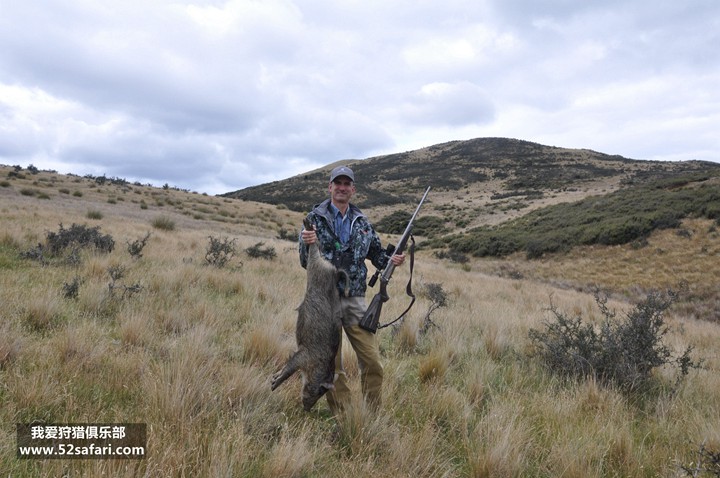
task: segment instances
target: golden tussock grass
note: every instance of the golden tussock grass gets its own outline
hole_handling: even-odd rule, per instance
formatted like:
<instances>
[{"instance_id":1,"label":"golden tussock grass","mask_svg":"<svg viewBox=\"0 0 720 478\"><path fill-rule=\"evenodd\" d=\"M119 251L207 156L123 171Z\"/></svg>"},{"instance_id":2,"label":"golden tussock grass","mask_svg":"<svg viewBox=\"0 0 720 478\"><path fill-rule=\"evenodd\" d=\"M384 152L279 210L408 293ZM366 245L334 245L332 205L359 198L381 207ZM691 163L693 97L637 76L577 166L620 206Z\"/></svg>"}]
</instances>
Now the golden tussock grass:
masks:
<instances>
[{"instance_id":1,"label":"golden tussock grass","mask_svg":"<svg viewBox=\"0 0 720 478\"><path fill-rule=\"evenodd\" d=\"M142 186L93 185L89 179L41 173L47 180L50 201L20 195L19 188L32 186L32 179L16 180L0 191L3 231L0 235L0 448L12 451L0 456L0 467L7 476L371 476L376 477L683 476L678 465L694 461L700 444L720 447L720 383L719 324L704 320L686 306L667 313L668 342L677 352L693 344L693 356L705 361L676 386L673 369L657 370L658 390L642 396L629 396L590 380L575 382L554 377L529 356L528 332L552 318L549 305L598 325L602 318L587 284L614 283L617 288L608 306L627 311L630 282L643 289L672 282L673 274L693 278L696 273L682 261L696 261L680 246L707 241L695 251L711 266L717 255L717 242L701 223L688 222L694 236L652 236L649 247L638 251L596 248L531 262L513 258L503 261L474 261L464 268L435 259L429 251L418 251L414 287L419 292L424 284L440 284L450 300L429 316L435 325L420 333L431 300L422 294L396 333L390 328L378 331L385 371L382 407L370 411L362 401L356 357L348 343L343 344L343 358L354 398L346 414L333 418L324 399L309 414L300 409L300 377L293 377L272 393L269 379L295 349L294 328L297 307L305 291L305 273L298 264L296 244L275 239L279 227L296 231L303 215L268 206ZM14 457L15 423L147 423L149 452L144 460L19 460ZM46 265L18 257L63 224L87 223L87 210L100 210L103 218L89 223L114 236L117 245L111 254L83 251L77 267L55 257ZM237 256L220 270L204 262L208 236L236 238ZM390 285L391 300L384 305L382 322L397 317L408 303L403 291L409 270L399 267ZM277 251L275 260L251 259L242 251L261 241ZM140 259L131 258L124 245L152 231ZM75 277L82 279L76 299L64 297L61 286ZM153 230L151 220L161 214L175 221L175 230ZM501 265L518 270L525 279L497 277ZM112 294L109 267L125 268ZM81 196L54 192L59 188L81 192ZM133 284L140 287L134 294L122 293ZM706 276L717 284L713 265Z\"/></svg>"},{"instance_id":2,"label":"golden tussock grass","mask_svg":"<svg viewBox=\"0 0 720 478\"><path fill-rule=\"evenodd\" d=\"M89 370L94 369L108 352L108 344L103 339L103 331L93 322L85 322L77 324L69 324L62 330L49 339L50 352L55 359L66 366Z\"/></svg>"},{"instance_id":3,"label":"golden tussock grass","mask_svg":"<svg viewBox=\"0 0 720 478\"><path fill-rule=\"evenodd\" d=\"M450 365L450 359L448 352L441 350L433 350L420 361L418 368L418 377L421 382L426 382L434 380L439 380L444 378Z\"/></svg>"},{"instance_id":4,"label":"golden tussock grass","mask_svg":"<svg viewBox=\"0 0 720 478\"><path fill-rule=\"evenodd\" d=\"M24 340L20 333L10 327L10 323L4 322L0 324L0 369L10 365L20 354L23 347Z\"/></svg>"},{"instance_id":5,"label":"golden tussock grass","mask_svg":"<svg viewBox=\"0 0 720 478\"><path fill-rule=\"evenodd\" d=\"M59 298L54 294L48 292L40 295L26 305L23 320L26 327L35 332L43 332L59 326L62 319L62 305Z\"/></svg>"},{"instance_id":6,"label":"golden tussock grass","mask_svg":"<svg viewBox=\"0 0 720 478\"><path fill-rule=\"evenodd\" d=\"M508 476L506 477L522 476L529 460L528 452L530 435L523 421L519 419L518 413L514 407L494 407L491 412L485 415L472 429L468 434L465 446L473 452L469 454L469 461L470 475L476 477Z\"/></svg>"},{"instance_id":7,"label":"golden tussock grass","mask_svg":"<svg viewBox=\"0 0 720 478\"><path fill-rule=\"evenodd\" d=\"M146 311L140 310L131 310L118 315L118 323L117 334L120 341L124 346L146 347L150 346L154 341L155 331L153 327L153 319Z\"/></svg>"},{"instance_id":8,"label":"golden tussock grass","mask_svg":"<svg viewBox=\"0 0 720 478\"><path fill-rule=\"evenodd\" d=\"M418 324L408 320L404 320L400 325L393 329L393 337L399 352L409 353L413 352L417 349L420 338L419 336L420 330Z\"/></svg>"},{"instance_id":9,"label":"golden tussock grass","mask_svg":"<svg viewBox=\"0 0 720 478\"><path fill-rule=\"evenodd\" d=\"M269 451L267 459L263 465L261 475L267 477L279 477L290 478L311 475L315 471L317 459L323 454L329 452L329 446L317 442L317 438L313 429L302 424L299 430L288 430L287 424L280 433L279 438Z\"/></svg>"}]
</instances>

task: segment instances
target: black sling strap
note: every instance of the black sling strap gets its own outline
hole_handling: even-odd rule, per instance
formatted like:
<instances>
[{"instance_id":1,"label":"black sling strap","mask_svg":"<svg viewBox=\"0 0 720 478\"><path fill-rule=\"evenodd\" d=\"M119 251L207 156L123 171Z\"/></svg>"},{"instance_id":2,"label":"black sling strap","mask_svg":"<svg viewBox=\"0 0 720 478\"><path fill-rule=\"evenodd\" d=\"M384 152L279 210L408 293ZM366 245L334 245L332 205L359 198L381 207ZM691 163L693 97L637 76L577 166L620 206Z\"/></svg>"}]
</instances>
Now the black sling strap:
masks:
<instances>
[{"instance_id":1,"label":"black sling strap","mask_svg":"<svg viewBox=\"0 0 720 478\"><path fill-rule=\"evenodd\" d=\"M410 235L410 242L411 242L409 251L410 255L410 276L406 287L406 291L407 295L411 297L411 301L407 308L394 320L386 324L377 326L379 329L387 327L397 322L403 318L408 312L410 310L416 299L416 298L412 290L412 280L414 265L414 255L415 243L414 236Z\"/></svg>"}]
</instances>

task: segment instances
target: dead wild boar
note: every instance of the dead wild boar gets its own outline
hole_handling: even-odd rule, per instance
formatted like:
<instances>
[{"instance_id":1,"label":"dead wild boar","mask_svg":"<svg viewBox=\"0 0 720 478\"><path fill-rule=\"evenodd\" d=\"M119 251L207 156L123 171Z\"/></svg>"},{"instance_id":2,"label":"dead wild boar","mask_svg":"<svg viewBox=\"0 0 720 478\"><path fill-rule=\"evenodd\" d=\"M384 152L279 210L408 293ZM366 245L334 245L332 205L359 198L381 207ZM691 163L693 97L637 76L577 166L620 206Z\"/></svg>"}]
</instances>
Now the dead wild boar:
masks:
<instances>
[{"instance_id":1,"label":"dead wild boar","mask_svg":"<svg viewBox=\"0 0 720 478\"><path fill-rule=\"evenodd\" d=\"M288 360L281 371L272 376L271 391L279 386L299 369L303 377L302 402L305 410L309 411L326 392L334 388L333 384L335 372L335 358L341 339L340 299L337 285L340 278L344 275L347 281L347 275L337 270L334 265L323 257L317 243L308 245L307 278L306 292L302 302L298 308L298 317L296 325L296 334L297 350ZM314 225L305 217L304 223L305 229L312 230Z\"/></svg>"}]
</instances>

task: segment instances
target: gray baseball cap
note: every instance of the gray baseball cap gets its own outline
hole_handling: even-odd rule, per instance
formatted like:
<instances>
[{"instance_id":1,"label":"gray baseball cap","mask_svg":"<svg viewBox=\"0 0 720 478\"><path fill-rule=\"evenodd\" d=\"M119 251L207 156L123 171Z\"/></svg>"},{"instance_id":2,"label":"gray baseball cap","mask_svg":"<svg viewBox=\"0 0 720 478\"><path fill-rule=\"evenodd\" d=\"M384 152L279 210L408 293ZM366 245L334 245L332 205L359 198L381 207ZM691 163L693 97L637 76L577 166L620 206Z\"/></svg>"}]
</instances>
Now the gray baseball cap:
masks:
<instances>
[{"instance_id":1,"label":"gray baseball cap","mask_svg":"<svg viewBox=\"0 0 720 478\"><path fill-rule=\"evenodd\" d=\"M340 166L333 169L330 176L330 182L334 181L337 177L342 176L347 176L350 180L354 182L354 174L352 170L346 166Z\"/></svg>"}]
</instances>

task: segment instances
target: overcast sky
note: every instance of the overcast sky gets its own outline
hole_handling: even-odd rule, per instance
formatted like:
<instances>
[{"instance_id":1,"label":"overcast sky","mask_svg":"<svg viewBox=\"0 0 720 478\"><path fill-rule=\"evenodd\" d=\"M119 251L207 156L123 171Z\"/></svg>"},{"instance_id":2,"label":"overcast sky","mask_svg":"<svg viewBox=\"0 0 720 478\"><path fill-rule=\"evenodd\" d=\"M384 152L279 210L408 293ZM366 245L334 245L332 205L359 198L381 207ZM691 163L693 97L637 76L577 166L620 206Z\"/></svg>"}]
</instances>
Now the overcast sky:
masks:
<instances>
[{"instance_id":1,"label":"overcast sky","mask_svg":"<svg viewBox=\"0 0 720 478\"><path fill-rule=\"evenodd\" d=\"M231 0L227 1L103 0L0 0L0 163L52 169L62 173L103 175L215 194L289 177L340 160L406 151L443 142L489 136L510 137L561 147L584 148L639 159L720 161L720 0Z\"/></svg>"}]
</instances>

